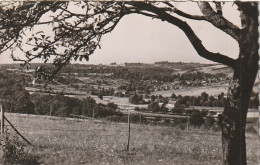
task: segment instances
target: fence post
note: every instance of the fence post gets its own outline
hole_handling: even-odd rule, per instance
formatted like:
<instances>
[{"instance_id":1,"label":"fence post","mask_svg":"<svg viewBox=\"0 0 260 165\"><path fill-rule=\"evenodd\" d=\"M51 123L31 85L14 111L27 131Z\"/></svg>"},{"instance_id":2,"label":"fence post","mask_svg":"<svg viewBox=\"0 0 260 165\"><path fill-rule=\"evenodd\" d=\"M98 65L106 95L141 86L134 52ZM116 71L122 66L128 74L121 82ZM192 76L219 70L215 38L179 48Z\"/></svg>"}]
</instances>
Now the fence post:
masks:
<instances>
[{"instance_id":1,"label":"fence post","mask_svg":"<svg viewBox=\"0 0 260 165\"><path fill-rule=\"evenodd\" d=\"M141 112L139 112L139 125L141 125Z\"/></svg>"},{"instance_id":2,"label":"fence post","mask_svg":"<svg viewBox=\"0 0 260 165\"><path fill-rule=\"evenodd\" d=\"M189 114L187 117L187 132L189 129Z\"/></svg>"},{"instance_id":3,"label":"fence post","mask_svg":"<svg viewBox=\"0 0 260 165\"><path fill-rule=\"evenodd\" d=\"M0 105L0 109L1 109L0 115L1 119L0 118L1 122L1 137L3 137L4 131L4 110L2 105Z\"/></svg>"},{"instance_id":4,"label":"fence post","mask_svg":"<svg viewBox=\"0 0 260 165\"><path fill-rule=\"evenodd\" d=\"M131 112L129 110L128 117L128 138L127 151L129 151L130 139L130 116Z\"/></svg>"},{"instance_id":5,"label":"fence post","mask_svg":"<svg viewBox=\"0 0 260 165\"><path fill-rule=\"evenodd\" d=\"M52 116L53 106L52 104L50 107L50 116Z\"/></svg>"},{"instance_id":6,"label":"fence post","mask_svg":"<svg viewBox=\"0 0 260 165\"><path fill-rule=\"evenodd\" d=\"M0 109L1 113L0 111L1 115L0 113L1 120L0 118L1 122L1 139L0 154L0 164L4 164L4 153L3 149L4 139L4 110L2 105L0 105Z\"/></svg>"}]
</instances>

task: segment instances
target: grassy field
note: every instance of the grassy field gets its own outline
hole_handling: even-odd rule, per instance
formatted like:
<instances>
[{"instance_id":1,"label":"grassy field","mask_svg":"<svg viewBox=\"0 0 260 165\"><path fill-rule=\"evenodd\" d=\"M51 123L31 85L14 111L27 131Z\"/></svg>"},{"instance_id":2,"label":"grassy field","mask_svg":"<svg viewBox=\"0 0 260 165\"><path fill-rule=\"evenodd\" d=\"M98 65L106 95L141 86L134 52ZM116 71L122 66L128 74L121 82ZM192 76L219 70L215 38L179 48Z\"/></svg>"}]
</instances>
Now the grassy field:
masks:
<instances>
[{"instance_id":1,"label":"grassy field","mask_svg":"<svg viewBox=\"0 0 260 165\"><path fill-rule=\"evenodd\" d=\"M199 164L212 165L222 164L221 133L213 131L205 131L193 128L191 131L183 131L178 128L157 126L132 124L131 127L130 152L126 152L128 124L96 120L78 121L74 121L62 119L58 120L39 116L22 116L18 114L6 114L7 118L15 125L18 130L34 144L34 147L26 147L28 151L38 155L41 159L40 161L45 164L68 164L72 165L85 164L132 164L181 165ZM247 134L247 146L248 164L257 164L258 146L258 136L255 134Z\"/></svg>"},{"instance_id":2,"label":"grassy field","mask_svg":"<svg viewBox=\"0 0 260 165\"><path fill-rule=\"evenodd\" d=\"M200 96L202 92L205 92L210 95L216 96L220 94L221 92L226 93L227 93L228 87L228 83L216 86L212 86L198 87L192 87L181 89L174 90L162 91L156 91L151 93L154 95L161 95L165 97L170 97L174 92L177 95L187 96L185 95L192 96Z\"/></svg>"}]
</instances>

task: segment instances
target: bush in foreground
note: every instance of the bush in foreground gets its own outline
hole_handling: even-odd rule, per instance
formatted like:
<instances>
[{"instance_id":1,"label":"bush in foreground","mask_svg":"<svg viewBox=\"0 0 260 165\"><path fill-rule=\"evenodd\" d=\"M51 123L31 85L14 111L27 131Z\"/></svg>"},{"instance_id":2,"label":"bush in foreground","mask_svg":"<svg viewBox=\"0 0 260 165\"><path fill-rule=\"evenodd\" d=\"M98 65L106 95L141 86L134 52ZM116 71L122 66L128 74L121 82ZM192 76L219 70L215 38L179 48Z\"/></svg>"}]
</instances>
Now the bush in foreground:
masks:
<instances>
[{"instance_id":1,"label":"bush in foreground","mask_svg":"<svg viewBox=\"0 0 260 165\"><path fill-rule=\"evenodd\" d=\"M38 156L31 153L29 153L26 151L25 150L25 145L20 142L17 136L11 136L10 134L6 133L4 137L3 152L3 156L4 164L7 165L15 164L30 165L36 165L40 164L39 162L39 158Z\"/></svg>"}]
</instances>

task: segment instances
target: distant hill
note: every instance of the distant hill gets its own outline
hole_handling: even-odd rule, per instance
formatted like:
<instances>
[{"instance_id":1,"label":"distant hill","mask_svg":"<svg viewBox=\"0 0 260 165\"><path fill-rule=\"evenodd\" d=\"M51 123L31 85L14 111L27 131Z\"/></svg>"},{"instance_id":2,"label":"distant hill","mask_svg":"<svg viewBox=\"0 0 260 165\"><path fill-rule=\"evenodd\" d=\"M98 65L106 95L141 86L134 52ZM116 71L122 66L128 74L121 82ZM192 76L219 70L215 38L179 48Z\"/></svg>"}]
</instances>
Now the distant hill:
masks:
<instances>
[{"instance_id":1,"label":"distant hill","mask_svg":"<svg viewBox=\"0 0 260 165\"><path fill-rule=\"evenodd\" d=\"M114 67L116 66L132 68L144 68L148 69L153 68L158 68L156 69L162 68L159 70L169 69L168 72L171 71L175 74L179 74L199 71L201 72L215 74L220 73L224 73L228 75L231 78L233 74L233 70L230 68L224 65L220 64L211 64L193 63L175 62L171 62L164 61L160 62L156 62L152 64L142 63L126 63L123 66L118 64L108 65L104 65L84 64L71 64L66 66L67 69L72 68L83 68L92 66L93 67ZM25 70L26 68L27 67L22 67L21 64L17 63L18 64L0 64L0 68L3 69L7 68L16 69L21 69ZM30 64L31 69L35 69L37 67L42 65L46 65L52 68L52 64L35 63L31 63L31 66Z\"/></svg>"}]
</instances>

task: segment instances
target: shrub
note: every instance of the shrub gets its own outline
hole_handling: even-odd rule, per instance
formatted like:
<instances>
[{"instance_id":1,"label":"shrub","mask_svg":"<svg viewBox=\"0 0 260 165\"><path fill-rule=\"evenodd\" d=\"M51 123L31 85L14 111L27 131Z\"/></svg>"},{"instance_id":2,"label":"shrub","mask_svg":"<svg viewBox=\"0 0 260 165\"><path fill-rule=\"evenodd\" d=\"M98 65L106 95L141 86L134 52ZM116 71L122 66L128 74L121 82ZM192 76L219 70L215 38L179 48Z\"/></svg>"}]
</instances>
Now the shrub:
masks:
<instances>
[{"instance_id":1,"label":"shrub","mask_svg":"<svg viewBox=\"0 0 260 165\"><path fill-rule=\"evenodd\" d=\"M147 110L148 109L150 111L154 112L155 113L160 111L159 103L158 102L154 102L152 101L148 106Z\"/></svg>"},{"instance_id":2,"label":"shrub","mask_svg":"<svg viewBox=\"0 0 260 165\"><path fill-rule=\"evenodd\" d=\"M202 113L200 111L196 110L197 111L193 111L190 115L190 124L196 126L200 126L206 121L204 121Z\"/></svg>"},{"instance_id":3,"label":"shrub","mask_svg":"<svg viewBox=\"0 0 260 165\"><path fill-rule=\"evenodd\" d=\"M101 117L101 118L109 116L117 115L118 116L122 116L123 114L123 113L114 109L112 109L108 107L107 106L102 104L98 104L95 109L95 116L97 117Z\"/></svg>"},{"instance_id":4,"label":"shrub","mask_svg":"<svg viewBox=\"0 0 260 165\"><path fill-rule=\"evenodd\" d=\"M205 118L205 123L204 124L206 128L210 128L213 127L215 123L215 119L213 117L207 116Z\"/></svg>"},{"instance_id":5,"label":"shrub","mask_svg":"<svg viewBox=\"0 0 260 165\"><path fill-rule=\"evenodd\" d=\"M185 112L185 108L183 107L176 107L172 109L172 111L171 109L172 113L177 114L183 114Z\"/></svg>"},{"instance_id":6,"label":"shrub","mask_svg":"<svg viewBox=\"0 0 260 165\"><path fill-rule=\"evenodd\" d=\"M136 105L140 104L144 104L146 102L143 100L143 96L142 95L138 95L136 94L129 97L129 102L132 104L136 104Z\"/></svg>"},{"instance_id":7,"label":"shrub","mask_svg":"<svg viewBox=\"0 0 260 165\"><path fill-rule=\"evenodd\" d=\"M4 137L3 154L4 165L5 164L9 165L13 164L36 165L40 164L39 161L39 157L36 155L29 153L25 151L25 145L20 142L17 136L10 137L12 136L10 134L6 133Z\"/></svg>"}]
</instances>

